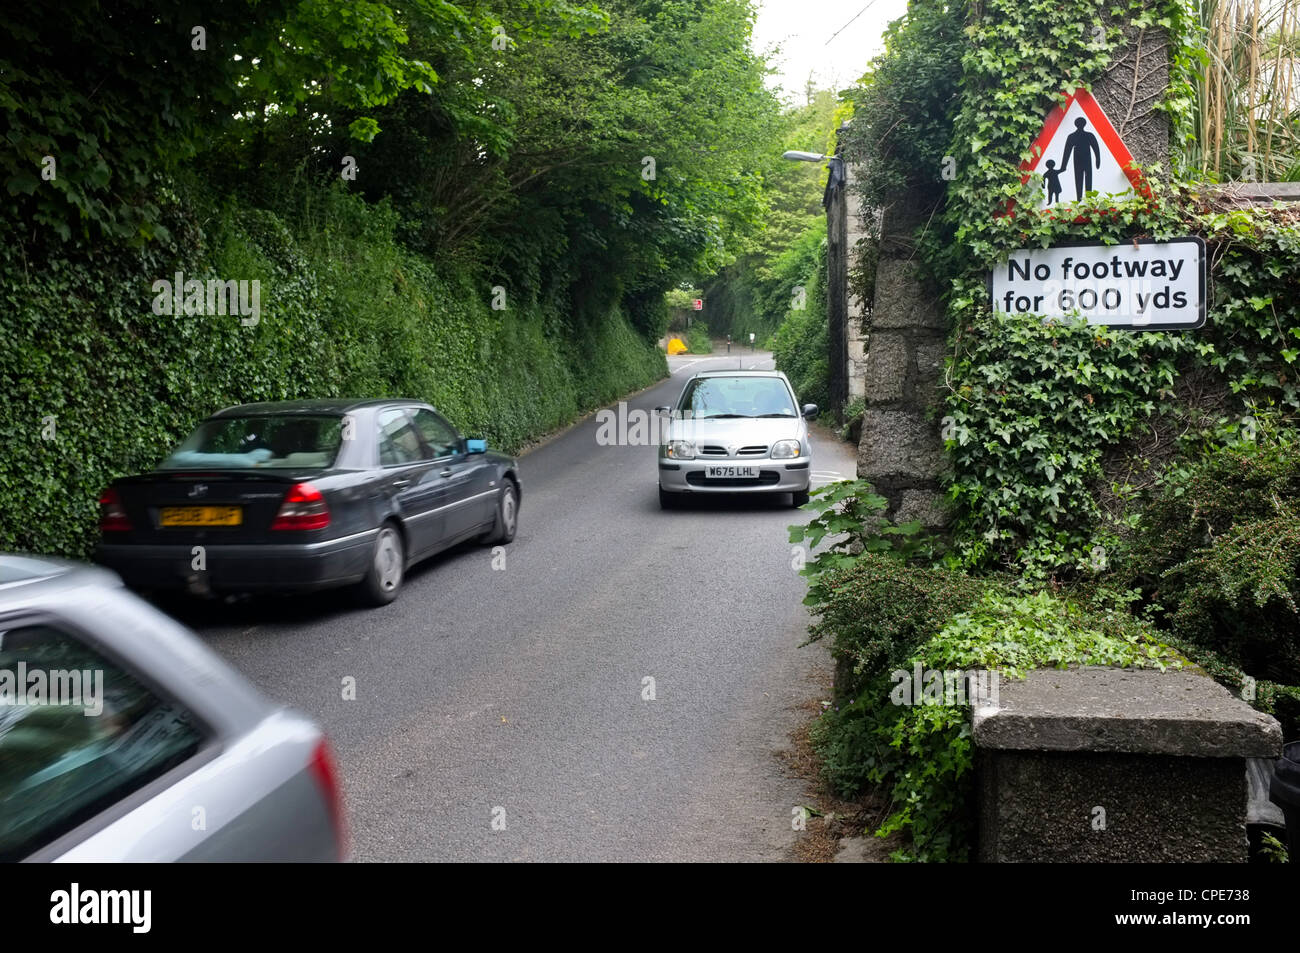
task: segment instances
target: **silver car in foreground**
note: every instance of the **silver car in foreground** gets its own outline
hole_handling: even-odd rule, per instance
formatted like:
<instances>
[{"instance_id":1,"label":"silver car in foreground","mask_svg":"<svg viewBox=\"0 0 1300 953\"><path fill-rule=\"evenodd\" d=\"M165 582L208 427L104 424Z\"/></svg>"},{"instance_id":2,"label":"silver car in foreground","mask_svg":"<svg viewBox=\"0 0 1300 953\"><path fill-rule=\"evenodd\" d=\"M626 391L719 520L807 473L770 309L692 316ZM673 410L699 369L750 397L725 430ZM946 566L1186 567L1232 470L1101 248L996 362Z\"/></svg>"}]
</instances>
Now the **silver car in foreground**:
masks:
<instances>
[{"instance_id":1,"label":"silver car in foreground","mask_svg":"<svg viewBox=\"0 0 1300 953\"><path fill-rule=\"evenodd\" d=\"M0 861L335 861L344 859L343 812L335 763L321 731L308 719L272 703L186 629L124 589L114 573L63 561L0 554Z\"/></svg>"},{"instance_id":2,"label":"silver car in foreground","mask_svg":"<svg viewBox=\"0 0 1300 953\"><path fill-rule=\"evenodd\" d=\"M819 413L816 404L799 405L788 379L781 372L728 370L702 372L689 379L675 407L659 407L656 412L670 419L659 445L658 474L660 505L667 510L688 494L791 494L794 507L808 502L811 473L811 453L806 422Z\"/></svg>"}]
</instances>

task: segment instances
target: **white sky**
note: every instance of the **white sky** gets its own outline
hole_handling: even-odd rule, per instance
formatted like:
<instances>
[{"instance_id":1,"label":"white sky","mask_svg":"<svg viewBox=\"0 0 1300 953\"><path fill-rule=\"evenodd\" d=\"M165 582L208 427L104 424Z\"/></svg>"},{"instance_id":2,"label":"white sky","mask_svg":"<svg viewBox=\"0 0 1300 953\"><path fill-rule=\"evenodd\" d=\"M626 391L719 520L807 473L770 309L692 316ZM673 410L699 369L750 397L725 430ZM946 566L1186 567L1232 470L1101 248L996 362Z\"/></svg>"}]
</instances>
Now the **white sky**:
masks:
<instances>
[{"instance_id":1,"label":"white sky","mask_svg":"<svg viewBox=\"0 0 1300 953\"><path fill-rule=\"evenodd\" d=\"M754 32L753 47L759 54L779 43L783 49L781 55L771 60L779 72L768 79L771 86L783 86L785 100L802 104L804 86L811 71L815 87L840 89L851 85L864 71L869 60L882 49L882 36L888 23L906 13L907 0L758 0L759 12Z\"/></svg>"}]
</instances>

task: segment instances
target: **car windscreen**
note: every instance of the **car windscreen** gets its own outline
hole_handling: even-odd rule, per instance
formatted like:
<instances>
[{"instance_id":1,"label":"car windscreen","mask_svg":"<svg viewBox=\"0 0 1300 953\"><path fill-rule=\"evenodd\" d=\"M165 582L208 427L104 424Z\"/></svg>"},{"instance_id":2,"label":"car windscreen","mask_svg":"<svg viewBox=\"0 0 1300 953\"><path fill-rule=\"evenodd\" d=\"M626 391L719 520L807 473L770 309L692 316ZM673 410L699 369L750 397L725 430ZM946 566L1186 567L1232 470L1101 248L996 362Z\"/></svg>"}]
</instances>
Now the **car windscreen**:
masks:
<instances>
[{"instance_id":1,"label":"car windscreen","mask_svg":"<svg viewBox=\"0 0 1300 953\"><path fill-rule=\"evenodd\" d=\"M223 468L326 468L333 465L342 441L343 418L337 416L292 414L212 418L204 422L160 465L160 469Z\"/></svg>"},{"instance_id":2,"label":"car windscreen","mask_svg":"<svg viewBox=\"0 0 1300 953\"><path fill-rule=\"evenodd\" d=\"M750 376L719 377L698 378L690 382L684 392L678 408L682 416L700 419L738 417L797 417L792 396L783 379L776 377Z\"/></svg>"}]
</instances>

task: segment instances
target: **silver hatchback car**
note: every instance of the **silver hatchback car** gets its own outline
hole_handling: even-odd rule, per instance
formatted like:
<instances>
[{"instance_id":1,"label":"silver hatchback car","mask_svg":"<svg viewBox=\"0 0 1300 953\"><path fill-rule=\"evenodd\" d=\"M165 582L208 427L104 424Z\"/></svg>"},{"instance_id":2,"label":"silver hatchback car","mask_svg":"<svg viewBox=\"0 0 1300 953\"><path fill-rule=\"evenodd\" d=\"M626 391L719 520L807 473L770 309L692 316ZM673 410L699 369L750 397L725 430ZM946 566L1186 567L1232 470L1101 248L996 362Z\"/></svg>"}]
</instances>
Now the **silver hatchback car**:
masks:
<instances>
[{"instance_id":1,"label":"silver hatchback car","mask_svg":"<svg viewBox=\"0 0 1300 953\"><path fill-rule=\"evenodd\" d=\"M0 554L0 861L338 861L344 856L343 812L336 766L322 733L309 719L272 703L186 629L124 589L119 578L108 571L55 560Z\"/></svg>"},{"instance_id":2,"label":"silver hatchback car","mask_svg":"<svg viewBox=\"0 0 1300 953\"><path fill-rule=\"evenodd\" d=\"M811 474L811 451L806 420L815 418L819 410L814 403L800 407L787 377L778 371L704 371L692 377L686 384L676 406L656 408L659 414L670 419L660 442L658 461L659 498L661 506L667 510L688 494L747 493L790 494L795 507L808 502Z\"/></svg>"}]
</instances>

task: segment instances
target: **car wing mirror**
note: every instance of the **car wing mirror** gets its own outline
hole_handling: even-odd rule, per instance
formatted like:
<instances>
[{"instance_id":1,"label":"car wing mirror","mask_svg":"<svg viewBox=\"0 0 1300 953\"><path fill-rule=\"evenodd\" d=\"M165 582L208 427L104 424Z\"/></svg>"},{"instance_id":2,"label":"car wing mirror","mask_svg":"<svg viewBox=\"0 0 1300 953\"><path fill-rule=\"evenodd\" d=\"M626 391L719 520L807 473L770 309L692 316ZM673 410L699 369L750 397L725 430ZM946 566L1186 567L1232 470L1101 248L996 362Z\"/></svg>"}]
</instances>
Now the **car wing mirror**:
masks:
<instances>
[{"instance_id":1,"label":"car wing mirror","mask_svg":"<svg viewBox=\"0 0 1300 953\"><path fill-rule=\"evenodd\" d=\"M670 406L661 406L655 408L655 413L662 417L671 417L672 410Z\"/></svg>"},{"instance_id":2,"label":"car wing mirror","mask_svg":"<svg viewBox=\"0 0 1300 953\"><path fill-rule=\"evenodd\" d=\"M802 406L802 416L807 419L815 419L820 411L817 404L809 403Z\"/></svg>"},{"instance_id":3,"label":"car wing mirror","mask_svg":"<svg viewBox=\"0 0 1300 953\"><path fill-rule=\"evenodd\" d=\"M469 454L481 454L486 452L488 448L487 441L483 439L466 439L466 452Z\"/></svg>"}]
</instances>

